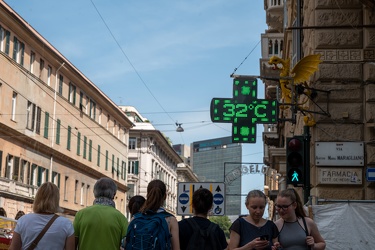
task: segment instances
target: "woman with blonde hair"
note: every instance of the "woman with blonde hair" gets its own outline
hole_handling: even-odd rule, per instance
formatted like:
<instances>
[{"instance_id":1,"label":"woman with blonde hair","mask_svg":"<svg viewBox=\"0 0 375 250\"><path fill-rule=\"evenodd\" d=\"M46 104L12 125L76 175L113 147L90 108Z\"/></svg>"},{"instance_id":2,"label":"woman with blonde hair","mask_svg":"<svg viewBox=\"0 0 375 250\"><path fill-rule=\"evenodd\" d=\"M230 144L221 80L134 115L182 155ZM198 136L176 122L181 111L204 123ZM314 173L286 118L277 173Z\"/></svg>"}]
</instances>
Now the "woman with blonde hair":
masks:
<instances>
[{"instance_id":1,"label":"woman with blonde hair","mask_svg":"<svg viewBox=\"0 0 375 250\"><path fill-rule=\"evenodd\" d=\"M50 182L46 182L40 186L36 194L33 205L33 213L27 214L20 217L15 228L11 244L9 249L12 250L31 249L32 244L39 234L47 224L55 215L57 213L62 211L59 205L60 196L58 187L54 184ZM74 231L72 223L70 220L64 217L58 216L52 223L35 247L35 249L55 249L57 250L62 249L71 250L75 249L75 242Z\"/></svg>"}]
</instances>

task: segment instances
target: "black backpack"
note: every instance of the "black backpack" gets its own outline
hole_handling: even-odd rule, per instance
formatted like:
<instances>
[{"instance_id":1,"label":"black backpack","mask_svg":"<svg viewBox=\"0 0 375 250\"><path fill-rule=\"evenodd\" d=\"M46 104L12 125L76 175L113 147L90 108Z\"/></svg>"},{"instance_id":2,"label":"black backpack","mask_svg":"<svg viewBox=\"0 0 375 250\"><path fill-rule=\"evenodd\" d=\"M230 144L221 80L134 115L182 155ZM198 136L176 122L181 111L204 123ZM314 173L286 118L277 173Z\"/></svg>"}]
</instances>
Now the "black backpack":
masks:
<instances>
[{"instance_id":1,"label":"black backpack","mask_svg":"<svg viewBox=\"0 0 375 250\"><path fill-rule=\"evenodd\" d=\"M190 219L186 219L186 220L193 230L193 233L188 243L186 250L215 250L222 249L221 244L219 240L217 235L215 235L218 225L214 223L211 222L208 228L206 229L201 229L197 223L193 218L188 218Z\"/></svg>"}]
</instances>

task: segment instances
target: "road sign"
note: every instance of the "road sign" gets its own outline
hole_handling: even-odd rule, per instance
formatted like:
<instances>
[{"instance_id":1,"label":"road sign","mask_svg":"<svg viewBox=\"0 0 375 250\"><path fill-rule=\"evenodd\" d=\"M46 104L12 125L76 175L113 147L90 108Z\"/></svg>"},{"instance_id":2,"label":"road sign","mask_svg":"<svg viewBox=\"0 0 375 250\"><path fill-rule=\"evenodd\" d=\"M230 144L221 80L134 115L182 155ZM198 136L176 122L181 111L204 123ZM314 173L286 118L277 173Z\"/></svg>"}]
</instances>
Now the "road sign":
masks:
<instances>
[{"instance_id":1,"label":"road sign","mask_svg":"<svg viewBox=\"0 0 375 250\"><path fill-rule=\"evenodd\" d=\"M375 168L367 168L366 173L366 177L367 181L375 181Z\"/></svg>"},{"instance_id":2,"label":"road sign","mask_svg":"<svg viewBox=\"0 0 375 250\"><path fill-rule=\"evenodd\" d=\"M200 188L205 188L211 191L213 195L213 206L211 215L225 215L225 184L222 182L195 182L197 183L179 182L178 185L178 195L177 214L184 216L193 215L192 206L192 199L194 191Z\"/></svg>"}]
</instances>

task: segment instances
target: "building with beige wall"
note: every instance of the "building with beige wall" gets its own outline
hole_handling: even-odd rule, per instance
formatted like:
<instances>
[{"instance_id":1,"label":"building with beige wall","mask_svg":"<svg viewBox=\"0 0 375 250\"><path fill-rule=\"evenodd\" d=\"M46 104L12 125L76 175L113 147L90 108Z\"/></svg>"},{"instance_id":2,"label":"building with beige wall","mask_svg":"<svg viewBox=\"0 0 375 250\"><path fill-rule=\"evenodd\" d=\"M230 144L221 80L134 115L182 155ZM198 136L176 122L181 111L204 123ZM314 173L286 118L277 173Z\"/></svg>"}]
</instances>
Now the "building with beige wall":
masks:
<instances>
[{"instance_id":1,"label":"building with beige wall","mask_svg":"<svg viewBox=\"0 0 375 250\"><path fill-rule=\"evenodd\" d=\"M125 214L127 183L126 169L128 160L129 129L134 125L115 104L65 57L4 2L0 0L0 206L11 219L20 211L28 213L32 210L32 202L38 186L45 181L53 181L60 189L60 204L67 215L74 215L76 211L93 204L93 188L96 180L102 177L111 177L117 182L118 190L115 199L117 209Z\"/></svg>"},{"instance_id":2,"label":"building with beige wall","mask_svg":"<svg viewBox=\"0 0 375 250\"><path fill-rule=\"evenodd\" d=\"M154 179L160 179L167 185L167 196L164 206L169 213L176 214L177 202L177 184L179 180L177 176L178 166L184 162L173 148L169 141L160 131L155 129L153 125L136 110L136 108L129 106L120 106L127 116L133 122L134 126L129 130L128 161L127 182L129 189L127 196L128 199L135 195L147 196L147 187L149 182Z\"/></svg>"},{"instance_id":3,"label":"building with beige wall","mask_svg":"<svg viewBox=\"0 0 375 250\"><path fill-rule=\"evenodd\" d=\"M291 59L291 70L296 63L304 57L311 54L320 54L321 63L317 72L310 77L305 86L315 91L316 96L312 96L309 91L296 96L298 100L295 113L292 108L280 109L279 116L280 122L265 129L264 137L265 147L265 163L280 173L278 185L279 190L286 188L286 171L285 144L288 137L307 134L311 136L309 145L310 196L318 199L355 200L375 200L375 182L367 181L366 174L368 168L374 168L375 162L374 151L375 128L374 124L375 116L374 112L375 94L374 88L375 78L375 0L326 0L304 1L299 0L291 1L265 0L264 3L269 29L261 38L272 40L275 36L283 39L283 51L281 55L282 59ZM358 164L340 161L336 150L358 152L364 160ZM267 97L280 99L280 89L277 81L264 79ZM337 159L326 164L320 164L316 159L321 153L316 149L321 141L328 146L326 154ZM261 77L276 76L267 63L268 54L263 53L261 61ZM269 42L263 41L263 52L267 51L264 47ZM359 146L352 146L352 142L358 143ZM338 178L330 178L334 175Z\"/></svg>"}]
</instances>

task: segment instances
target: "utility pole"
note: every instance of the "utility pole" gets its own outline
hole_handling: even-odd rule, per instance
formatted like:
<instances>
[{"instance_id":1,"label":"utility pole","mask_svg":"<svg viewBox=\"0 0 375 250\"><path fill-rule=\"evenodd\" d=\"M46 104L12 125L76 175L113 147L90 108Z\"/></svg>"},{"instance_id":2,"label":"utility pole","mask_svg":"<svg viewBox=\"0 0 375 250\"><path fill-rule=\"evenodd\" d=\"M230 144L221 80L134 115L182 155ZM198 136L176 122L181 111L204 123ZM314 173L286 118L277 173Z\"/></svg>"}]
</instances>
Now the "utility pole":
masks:
<instances>
[{"instance_id":1,"label":"utility pole","mask_svg":"<svg viewBox=\"0 0 375 250\"><path fill-rule=\"evenodd\" d=\"M305 154L304 161L304 170L305 176L304 181L305 179L304 188L304 204L305 204L309 201L310 193L310 141L311 137L310 132L310 127L308 126L304 126L304 151L305 149L304 156Z\"/></svg>"}]
</instances>

